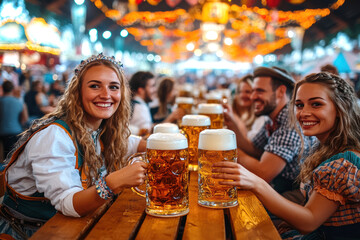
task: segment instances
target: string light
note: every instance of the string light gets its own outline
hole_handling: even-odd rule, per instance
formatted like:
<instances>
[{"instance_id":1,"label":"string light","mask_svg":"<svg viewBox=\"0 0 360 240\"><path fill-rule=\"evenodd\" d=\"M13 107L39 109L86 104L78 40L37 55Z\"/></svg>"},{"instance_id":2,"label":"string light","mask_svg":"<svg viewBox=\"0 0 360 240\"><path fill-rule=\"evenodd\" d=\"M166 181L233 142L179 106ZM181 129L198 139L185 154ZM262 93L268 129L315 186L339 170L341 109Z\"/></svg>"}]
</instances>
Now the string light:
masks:
<instances>
[{"instance_id":1,"label":"string light","mask_svg":"<svg viewBox=\"0 0 360 240\"><path fill-rule=\"evenodd\" d=\"M296 23L303 28L307 29L313 25L317 20L330 14L330 10L335 10L344 4L345 0L338 0L328 8L320 9L309 9L294 11L287 11L269 10L265 8L241 6L234 4L230 5L228 9L228 17L232 29L225 29L223 34L227 37L232 39L233 43L238 42L245 38L250 34L255 35L254 46L246 47L236 46L237 44L228 45L224 44L223 49L224 57L233 60L240 60L249 59L259 54L265 55L285 46L292 41L286 34L286 27L290 24ZM185 21L189 25L193 24L194 20L198 20L202 21L202 10L200 5L195 5L187 12L183 9L177 9L173 11L161 12L142 12L134 11L127 14L121 18L119 10L109 8L100 0L91 0L97 8L101 10L107 18L118 19L116 23L121 26L125 27L128 32L134 36L136 41L139 41L141 45L147 46L148 50L157 52L162 57L162 61L174 61L189 56L185 46L190 42L201 42L201 33L194 31L185 31L182 29ZM267 23L272 23L274 28L273 33L276 38L275 41L267 42L266 29ZM160 34L164 37L172 38L171 47L162 48L164 41L157 40L154 34ZM147 28L138 28L130 27L136 24L139 24ZM264 4L268 1L263 0ZM187 54L182 53L184 50ZM168 27L172 29L164 29Z\"/></svg>"}]
</instances>

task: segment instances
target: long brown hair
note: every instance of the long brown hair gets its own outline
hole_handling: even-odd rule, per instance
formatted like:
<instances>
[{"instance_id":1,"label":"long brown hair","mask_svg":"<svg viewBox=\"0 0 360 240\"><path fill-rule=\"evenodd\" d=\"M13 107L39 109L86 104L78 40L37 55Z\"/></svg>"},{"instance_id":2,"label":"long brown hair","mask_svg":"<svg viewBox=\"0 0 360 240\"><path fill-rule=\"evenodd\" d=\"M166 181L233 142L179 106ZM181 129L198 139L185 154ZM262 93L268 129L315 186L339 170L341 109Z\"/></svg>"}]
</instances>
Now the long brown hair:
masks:
<instances>
[{"instance_id":1,"label":"long brown hair","mask_svg":"<svg viewBox=\"0 0 360 240\"><path fill-rule=\"evenodd\" d=\"M100 138L104 147L103 155L106 168L108 173L119 169L125 165L125 161L124 157L127 151L127 140L130 134L129 125L130 107L129 96L130 92L127 81L121 69L112 62L105 59L98 59L85 65L80 72L74 75L64 93L56 108L53 112L46 115L34 123L23 135L27 136L41 127L52 122L57 119L62 119L69 125L72 135L82 150L84 163L83 170L87 178L87 186L93 185L93 180L98 178L98 170L102 165L103 162L102 157L96 154L95 145L85 119L85 113L83 108L81 88L84 74L92 67L102 65L112 69L119 78L120 84L121 97L119 107L111 117L102 121L101 128L102 129Z\"/></svg>"},{"instance_id":2,"label":"long brown hair","mask_svg":"<svg viewBox=\"0 0 360 240\"><path fill-rule=\"evenodd\" d=\"M158 88L157 93L159 101L159 109L156 115L157 118L166 117L168 113L168 106L167 99L168 95L174 88L175 82L173 79L169 78L163 78L160 83Z\"/></svg>"},{"instance_id":3,"label":"long brown hair","mask_svg":"<svg viewBox=\"0 0 360 240\"><path fill-rule=\"evenodd\" d=\"M302 182L310 181L313 170L323 162L336 154L352 149L356 150L360 150L360 109L357 103L357 99L353 88L343 79L336 75L324 72L315 74L310 74L303 79L296 83L290 105L290 115L291 121L296 127L297 131L300 131L296 123L296 119L294 111L296 96L298 90L300 86L306 83L314 83L324 86L328 89L329 96L335 106L337 113L334 130L329 135L325 142L320 144L316 150L304 161L299 177Z\"/></svg>"}]
</instances>

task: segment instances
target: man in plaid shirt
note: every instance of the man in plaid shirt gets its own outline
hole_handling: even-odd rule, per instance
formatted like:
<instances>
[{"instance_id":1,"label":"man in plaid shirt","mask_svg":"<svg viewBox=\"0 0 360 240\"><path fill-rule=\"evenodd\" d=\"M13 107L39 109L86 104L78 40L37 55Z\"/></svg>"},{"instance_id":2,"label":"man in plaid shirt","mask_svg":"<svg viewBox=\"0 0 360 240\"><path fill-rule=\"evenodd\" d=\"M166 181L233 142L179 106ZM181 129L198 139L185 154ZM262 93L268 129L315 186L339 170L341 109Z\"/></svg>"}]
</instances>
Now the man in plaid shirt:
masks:
<instances>
[{"instance_id":1,"label":"man in plaid shirt","mask_svg":"<svg viewBox=\"0 0 360 240\"><path fill-rule=\"evenodd\" d=\"M250 141L239 129L234 122L231 111L225 112L225 121L227 126L236 133L238 148L240 149L239 153L238 162L246 168L270 183L271 183L275 190L281 193L294 190L298 195L299 191L299 186L295 180L299 172L300 157L308 154L314 139L303 136L305 148L301 155L301 138L294 128L288 126L289 119L288 106L295 81L285 70L275 67L270 68L264 67L259 67L254 70L254 77L253 92L251 96L254 106L254 111L256 116L267 115L269 118L262 128L254 138ZM296 196L296 200L302 196Z\"/></svg>"}]
</instances>

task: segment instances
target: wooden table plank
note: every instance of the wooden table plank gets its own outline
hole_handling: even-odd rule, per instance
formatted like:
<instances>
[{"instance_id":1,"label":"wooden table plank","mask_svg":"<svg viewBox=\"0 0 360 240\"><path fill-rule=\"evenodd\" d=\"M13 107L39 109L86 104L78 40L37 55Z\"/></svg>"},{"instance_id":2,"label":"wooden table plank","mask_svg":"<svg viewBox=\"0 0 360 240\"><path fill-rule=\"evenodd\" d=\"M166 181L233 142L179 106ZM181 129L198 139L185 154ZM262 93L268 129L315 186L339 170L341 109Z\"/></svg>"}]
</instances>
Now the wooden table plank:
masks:
<instances>
[{"instance_id":1,"label":"wooden table plank","mask_svg":"<svg viewBox=\"0 0 360 240\"><path fill-rule=\"evenodd\" d=\"M59 213L52 218L41 228L35 233L31 239L135 239L139 240L148 239L169 239L200 240L217 239L222 240L227 238L232 239L281 239L263 206L253 193L246 191L238 191L239 206L231 208L225 210L208 208L198 205L197 201L198 193L197 172L190 172L189 200L190 210L189 215L182 217L171 217L167 218L155 217L145 214L145 199L135 194L129 189L124 190L122 194L116 199L114 203L110 202L102 206L93 213L81 218L76 218L66 217Z\"/></svg>"},{"instance_id":2,"label":"wooden table plank","mask_svg":"<svg viewBox=\"0 0 360 240\"><path fill-rule=\"evenodd\" d=\"M138 226L141 223L145 208L145 198L133 193L131 189L125 189L123 192L116 200L107 212L90 232L86 239L128 239L135 234Z\"/></svg>"},{"instance_id":3,"label":"wooden table plank","mask_svg":"<svg viewBox=\"0 0 360 240\"><path fill-rule=\"evenodd\" d=\"M270 239L268 240L281 239L279 234L273 224L268 214L261 203L254 194L249 191L239 190L238 195L239 206L229 209L231 221L233 225L232 227L236 237L235 239L248 239L257 240L255 239L263 240Z\"/></svg>"},{"instance_id":4,"label":"wooden table plank","mask_svg":"<svg viewBox=\"0 0 360 240\"><path fill-rule=\"evenodd\" d=\"M187 217L183 237L184 240L194 239L198 240L205 239L203 240L214 239L225 239L226 235L225 226L224 211L221 209L216 209L208 208L200 206L197 202L198 198L198 172L190 172L190 177L191 179L189 188L190 202L190 211Z\"/></svg>"},{"instance_id":5,"label":"wooden table plank","mask_svg":"<svg viewBox=\"0 0 360 240\"><path fill-rule=\"evenodd\" d=\"M146 217L142 225L136 238L136 240L140 240L169 239L176 239L176 238L179 228L180 217L156 217L148 215L146 215Z\"/></svg>"},{"instance_id":6,"label":"wooden table plank","mask_svg":"<svg viewBox=\"0 0 360 240\"><path fill-rule=\"evenodd\" d=\"M69 217L62 214L58 213L48 221L29 239L35 240L37 239L41 240L45 239L49 240L54 239L67 239L71 240L78 239L82 239L98 220L106 211L113 202L109 201L97 209L97 210L90 214L84 217L79 218Z\"/></svg>"}]
</instances>

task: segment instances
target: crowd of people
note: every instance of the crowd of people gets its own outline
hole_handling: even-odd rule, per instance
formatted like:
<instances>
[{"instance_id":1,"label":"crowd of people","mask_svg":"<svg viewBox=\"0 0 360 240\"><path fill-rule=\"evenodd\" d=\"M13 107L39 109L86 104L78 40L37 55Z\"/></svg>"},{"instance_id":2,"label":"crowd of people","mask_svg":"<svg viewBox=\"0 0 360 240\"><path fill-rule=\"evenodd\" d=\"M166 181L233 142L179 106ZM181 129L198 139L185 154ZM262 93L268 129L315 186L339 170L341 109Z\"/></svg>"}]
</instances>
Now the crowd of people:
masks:
<instances>
[{"instance_id":1,"label":"crowd of people","mask_svg":"<svg viewBox=\"0 0 360 240\"><path fill-rule=\"evenodd\" d=\"M0 133L6 155L6 192L0 210L0 232L21 239L30 236L58 211L68 216L81 217L97 208L125 188L137 186L144 182L147 165L143 161L128 165L126 160L129 155L146 150L146 139L158 123L178 123L186 113L184 109L176 108L175 99L180 96L180 87L176 79L168 77L157 78L153 73L144 71L136 72L127 80L121 63L111 57L100 54L84 60L77 66L65 89L55 84L49 92L44 93L41 81L32 81L30 90L22 99L14 93L15 82L8 80L3 82L3 95L0 99ZM283 239L360 239L360 108L354 87L338 75L327 70L309 75L297 81L284 69L277 67L256 67L252 73L238 80L232 98L222 102L226 127L236 134L238 153L238 163L223 162L213 165L214 178L224 179L221 184L235 186L252 191L265 206ZM197 95L196 104L206 100Z\"/></svg>"}]
</instances>

